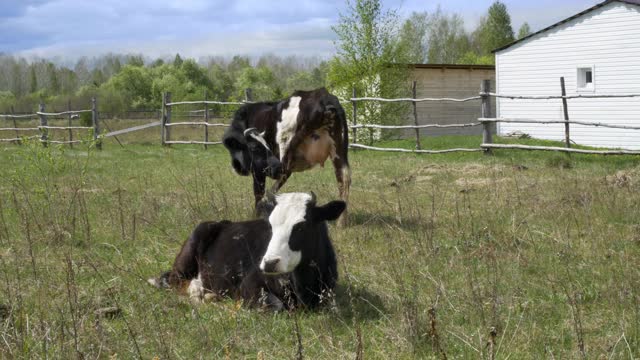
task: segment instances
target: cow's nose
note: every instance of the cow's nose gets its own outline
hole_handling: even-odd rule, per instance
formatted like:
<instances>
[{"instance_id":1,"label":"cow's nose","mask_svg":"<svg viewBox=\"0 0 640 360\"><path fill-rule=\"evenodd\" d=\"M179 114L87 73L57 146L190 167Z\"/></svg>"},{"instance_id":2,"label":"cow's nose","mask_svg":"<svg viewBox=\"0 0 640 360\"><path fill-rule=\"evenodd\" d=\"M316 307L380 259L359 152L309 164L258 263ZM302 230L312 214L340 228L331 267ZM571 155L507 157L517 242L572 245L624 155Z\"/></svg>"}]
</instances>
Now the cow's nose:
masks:
<instances>
[{"instance_id":1,"label":"cow's nose","mask_svg":"<svg viewBox=\"0 0 640 360\"><path fill-rule=\"evenodd\" d=\"M268 273L277 273L276 268L281 259L277 258L276 259L268 260L269 261L264 261L263 272Z\"/></svg>"}]
</instances>

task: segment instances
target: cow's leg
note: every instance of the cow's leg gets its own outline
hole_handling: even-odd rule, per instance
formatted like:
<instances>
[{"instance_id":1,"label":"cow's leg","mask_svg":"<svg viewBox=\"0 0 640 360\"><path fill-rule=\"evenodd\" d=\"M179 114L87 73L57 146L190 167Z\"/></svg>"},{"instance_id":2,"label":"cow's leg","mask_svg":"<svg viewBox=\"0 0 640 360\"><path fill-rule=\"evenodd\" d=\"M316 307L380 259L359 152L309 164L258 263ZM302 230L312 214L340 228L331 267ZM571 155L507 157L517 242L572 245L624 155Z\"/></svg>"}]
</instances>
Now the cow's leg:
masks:
<instances>
[{"instance_id":1,"label":"cow's leg","mask_svg":"<svg viewBox=\"0 0 640 360\"><path fill-rule=\"evenodd\" d=\"M240 284L240 295L247 305L251 306L260 307L274 311L284 310L285 306L281 299L273 292L263 274L258 270L254 270L247 274Z\"/></svg>"},{"instance_id":2,"label":"cow's leg","mask_svg":"<svg viewBox=\"0 0 640 360\"><path fill-rule=\"evenodd\" d=\"M172 288L176 289L181 293L186 293L189 286L190 280L198 275L198 268L197 257L199 242L202 241L202 236L197 236L203 231L197 231L199 227L208 226L207 222L199 225L196 229L183 244L180 251L175 259L171 270L164 273L157 279L153 278L148 280L149 283L160 288Z\"/></svg>"},{"instance_id":3,"label":"cow's leg","mask_svg":"<svg viewBox=\"0 0 640 360\"><path fill-rule=\"evenodd\" d=\"M271 189L271 192L276 193L282 188L290 176L291 174L291 172L286 172L281 175L281 176L274 184Z\"/></svg>"},{"instance_id":4,"label":"cow's leg","mask_svg":"<svg viewBox=\"0 0 640 360\"><path fill-rule=\"evenodd\" d=\"M351 182L351 173L350 168L348 163L343 160L340 156L335 156L332 160L334 166L335 174L338 185L339 195L341 200L348 204L349 193ZM348 205L347 207L338 219L337 223L339 227L343 227L348 225L348 217L347 213L348 209Z\"/></svg>"},{"instance_id":5,"label":"cow's leg","mask_svg":"<svg viewBox=\"0 0 640 360\"><path fill-rule=\"evenodd\" d=\"M262 173L253 173L253 189L254 195L255 205L254 209L256 209L258 204L265 194L266 175Z\"/></svg>"}]
</instances>

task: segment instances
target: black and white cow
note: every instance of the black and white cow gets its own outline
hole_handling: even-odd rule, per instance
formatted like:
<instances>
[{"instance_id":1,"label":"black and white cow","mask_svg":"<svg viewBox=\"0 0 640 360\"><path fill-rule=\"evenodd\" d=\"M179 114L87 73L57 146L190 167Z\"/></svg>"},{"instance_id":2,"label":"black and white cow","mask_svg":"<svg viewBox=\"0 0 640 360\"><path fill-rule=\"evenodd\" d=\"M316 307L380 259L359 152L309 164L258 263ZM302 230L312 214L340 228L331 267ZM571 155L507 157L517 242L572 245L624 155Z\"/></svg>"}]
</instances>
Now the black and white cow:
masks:
<instances>
[{"instance_id":1,"label":"black and white cow","mask_svg":"<svg viewBox=\"0 0 640 360\"><path fill-rule=\"evenodd\" d=\"M243 105L235 114L230 127L225 133L223 141L231 156L232 166L238 174L246 176L252 174L255 203L257 204L264 195L266 178L270 177L277 180L272 189L275 193L282 187L293 172L305 171L318 165L323 166L328 157L332 160L338 185L340 198L347 203L351 179L348 157L348 126L344 110L340 104L339 100L324 88L311 91L296 91L288 98L279 102L264 102ZM344 224L345 213L339 221Z\"/></svg>"},{"instance_id":2,"label":"black and white cow","mask_svg":"<svg viewBox=\"0 0 640 360\"><path fill-rule=\"evenodd\" d=\"M333 292L338 276L335 253L329 237L326 221L337 219L347 206L343 201L333 201L323 206L317 206L314 193L284 193L265 201L270 210L269 218L242 222L204 222L198 225L182 247L174 262L173 268L156 279L149 279L150 283L158 287L170 287L187 294L196 302L209 298L229 297L243 300L250 306L262 306L277 310L303 306L313 308Z\"/></svg>"}]
</instances>

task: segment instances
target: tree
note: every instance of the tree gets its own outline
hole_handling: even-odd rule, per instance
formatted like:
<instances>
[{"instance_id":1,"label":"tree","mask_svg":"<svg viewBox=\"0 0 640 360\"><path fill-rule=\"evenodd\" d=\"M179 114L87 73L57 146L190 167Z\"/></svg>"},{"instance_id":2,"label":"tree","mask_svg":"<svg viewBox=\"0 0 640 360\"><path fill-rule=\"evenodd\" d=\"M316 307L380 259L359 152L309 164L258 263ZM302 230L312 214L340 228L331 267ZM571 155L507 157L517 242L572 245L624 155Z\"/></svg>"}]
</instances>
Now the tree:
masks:
<instances>
[{"instance_id":1,"label":"tree","mask_svg":"<svg viewBox=\"0 0 640 360\"><path fill-rule=\"evenodd\" d=\"M449 15L442 12L441 8L438 8L436 12L429 19L427 28L428 50L428 62L440 64L454 64L459 62L459 59L471 50L471 46L469 37L464 28L464 21L459 15L455 14Z\"/></svg>"},{"instance_id":2,"label":"tree","mask_svg":"<svg viewBox=\"0 0 640 360\"><path fill-rule=\"evenodd\" d=\"M57 70L54 64L50 62L47 65L47 71L49 79L49 90L50 90L52 94L58 94L60 90L60 86L57 75Z\"/></svg>"},{"instance_id":3,"label":"tree","mask_svg":"<svg viewBox=\"0 0 640 360\"><path fill-rule=\"evenodd\" d=\"M525 23L523 23L518 32L517 38L520 39L521 39L530 35L531 34L531 30L529 25L526 21Z\"/></svg>"},{"instance_id":4,"label":"tree","mask_svg":"<svg viewBox=\"0 0 640 360\"><path fill-rule=\"evenodd\" d=\"M412 63L422 63L426 61L428 49L426 41L428 25L428 14L425 12L413 12L410 16L404 23L401 28L398 37L398 45L399 49L407 54L407 59Z\"/></svg>"},{"instance_id":5,"label":"tree","mask_svg":"<svg viewBox=\"0 0 640 360\"><path fill-rule=\"evenodd\" d=\"M144 67L144 59L142 55L129 55L127 58L126 64L131 66L140 67Z\"/></svg>"},{"instance_id":6,"label":"tree","mask_svg":"<svg viewBox=\"0 0 640 360\"><path fill-rule=\"evenodd\" d=\"M487 16L483 18L478 29L475 33L479 48L480 55L490 55L493 50L508 44L515 40L510 17L506 5L499 1L495 1L489 9Z\"/></svg>"},{"instance_id":7,"label":"tree","mask_svg":"<svg viewBox=\"0 0 640 360\"><path fill-rule=\"evenodd\" d=\"M350 98L352 87L357 88L357 95L364 97L388 97L407 96L409 91L407 78L408 70L406 66L393 64L406 64L408 57L397 45L396 37L399 20L395 11L390 10L384 11L379 0L347 0L347 13L340 14L338 24L332 27L338 38L336 42L337 54L329 63L328 82L334 93L343 98ZM408 109L407 104L395 103L360 102L359 123L396 123L404 121L404 114ZM379 132L369 131L367 137L371 141L379 136Z\"/></svg>"},{"instance_id":8,"label":"tree","mask_svg":"<svg viewBox=\"0 0 640 360\"><path fill-rule=\"evenodd\" d=\"M240 74L236 80L235 89L236 95L236 99L243 99L245 89L252 88L253 100L275 100L277 95L282 95L281 89L275 86L274 87L275 77L272 71L267 66L261 66L255 68L251 67L245 68ZM276 89L280 93L276 95Z\"/></svg>"},{"instance_id":9,"label":"tree","mask_svg":"<svg viewBox=\"0 0 640 360\"><path fill-rule=\"evenodd\" d=\"M124 66L120 72L109 80L105 85L108 86L112 86L115 90L120 92L125 98L129 100L129 105L135 108L139 108L147 106L154 100L151 95L152 83L152 77L148 69L148 68L141 67L129 64Z\"/></svg>"},{"instance_id":10,"label":"tree","mask_svg":"<svg viewBox=\"0 0 640 360\"><path fill-rule=\"evenodd\" d=\"M176 67L180 67L182 65L183 61L179 54L177 53L174 59L173 64Z\"/></svg>"},{"instance_id":11,"label":"tree","mask_svg":"<svg viewBox=\"0 0 640 360\"><path fill-rule=\"evenodd\" d=\"M32 65L30 67L30 92L33 93L37 91L38 89L38 84L35 67L36 66Z\"/></svg>"}]
</instances>

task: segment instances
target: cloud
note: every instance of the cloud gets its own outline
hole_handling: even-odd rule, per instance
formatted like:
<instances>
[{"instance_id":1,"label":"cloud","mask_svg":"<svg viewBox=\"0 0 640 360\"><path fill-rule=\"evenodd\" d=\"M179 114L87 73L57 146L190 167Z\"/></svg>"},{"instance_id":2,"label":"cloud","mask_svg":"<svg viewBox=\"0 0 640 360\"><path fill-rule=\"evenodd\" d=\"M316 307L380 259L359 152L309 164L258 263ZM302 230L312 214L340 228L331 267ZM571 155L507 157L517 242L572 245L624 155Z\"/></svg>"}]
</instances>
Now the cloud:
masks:
<instances>
[{"instance_id":1,"label":"cloud","mask_svg":"<svg viewBox=\"0 0 640 360\"><path fill-rule=\"evenodd\" d=\"M27 2L7 9L5 17L0 20L0 48L6 51L28 55L53 56L75 54L96 54L96 52L149 51L148 55L175 53L202 55L220 55L234 53L278 52L291 53L296 51L317 54L329 53L333 37L329 26L337 17L337 9L343 2L336 0L322 2L308 0L271 2L252 0L227 1L219 0L172 0L168 1L146 0L105 0L98 2L82 0L27 0Z\"/></svg>"},{"instance_id":2,"label":"cloud","mask_svg":"<svg viewBox=\"0 0 640 360\"><path fill-rule=\"evenodd\" d=\"M331 56L335 50L332 42L335 37L330 27L337 22L339 13L346 11L345 0L283 0L275 1L253 0L105 0L98 1L78 0L0 0L0 51L26 55L37 55L45 57L66 57L91 56L109 52L134 52L153 57L178 53L194 57L213 55L250 54L269 53ZM511 13L515 32L523 21L529 22L533 29L539 29L576 13L598 2L598 0L540 0L536 2L524 2L516 0L504 0ZM485 14L493 0L449 0L441 4L444 11L461 14L468 30L473 30L481 16ZM407 16L413 11L435 11L438 3L419 0L383 0L384 7L390 9L396 8L401 16Z\"/></svg>"}]
</instances>

